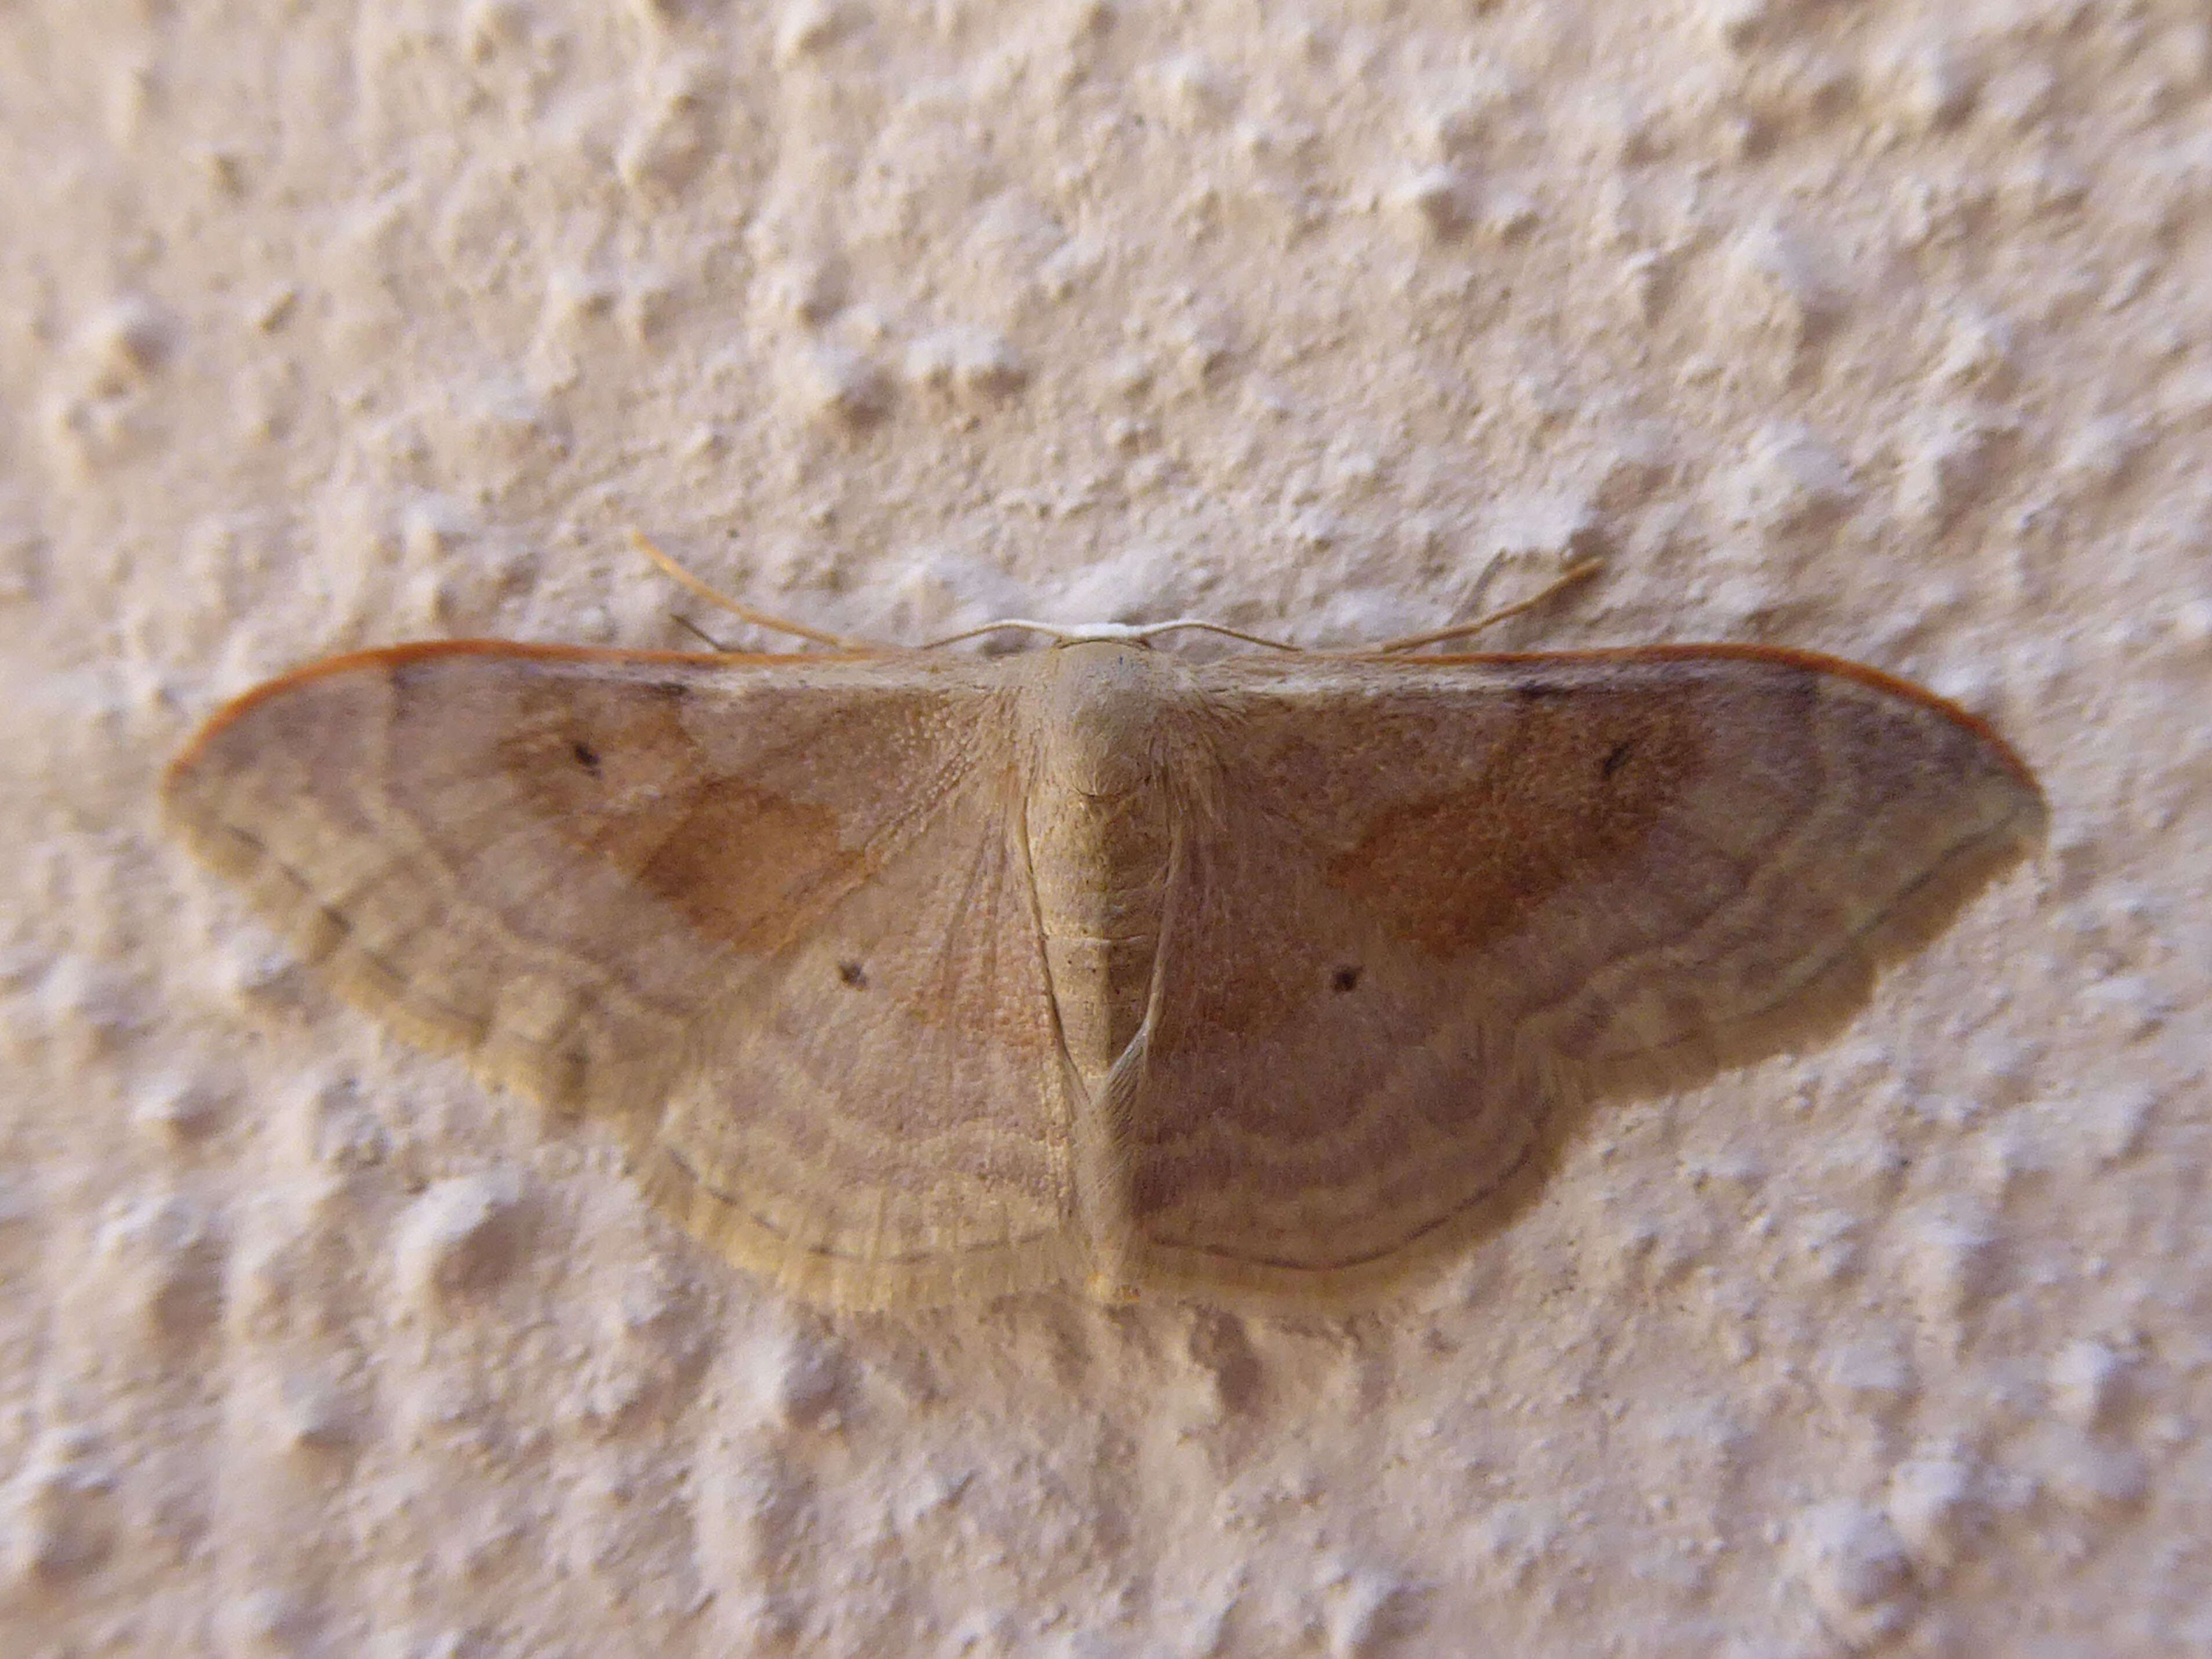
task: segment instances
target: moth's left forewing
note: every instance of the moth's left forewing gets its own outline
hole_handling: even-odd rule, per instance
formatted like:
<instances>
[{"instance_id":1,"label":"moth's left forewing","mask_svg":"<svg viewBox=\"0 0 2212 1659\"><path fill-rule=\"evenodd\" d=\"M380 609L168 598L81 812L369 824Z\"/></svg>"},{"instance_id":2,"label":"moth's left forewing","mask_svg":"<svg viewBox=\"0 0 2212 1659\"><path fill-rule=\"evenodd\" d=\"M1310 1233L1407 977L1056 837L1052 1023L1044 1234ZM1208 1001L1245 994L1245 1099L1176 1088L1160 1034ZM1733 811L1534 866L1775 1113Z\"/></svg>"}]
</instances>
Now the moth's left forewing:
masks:
<instances>
[{"instance_id":1,"label":"moth's left forewing","mask_svg":"<svg viewBox=\"0 0 2212 1659\"><path fill-rule=\"evenodd\" d=\"M657 1202L738 1260L830 1300L871 1301L1048 1275L1062 1174L1046 1095L1051 1018L1024 884L1011 864L1006 676L989 662L945 654L743 659L627 653L484 641L396 648L317 663L252 692L215 716L173 768L164 793L170 823L356 1001L413 1042L462 1052L483 1074L620 1130Z\"/></svg>"}]
</instances>

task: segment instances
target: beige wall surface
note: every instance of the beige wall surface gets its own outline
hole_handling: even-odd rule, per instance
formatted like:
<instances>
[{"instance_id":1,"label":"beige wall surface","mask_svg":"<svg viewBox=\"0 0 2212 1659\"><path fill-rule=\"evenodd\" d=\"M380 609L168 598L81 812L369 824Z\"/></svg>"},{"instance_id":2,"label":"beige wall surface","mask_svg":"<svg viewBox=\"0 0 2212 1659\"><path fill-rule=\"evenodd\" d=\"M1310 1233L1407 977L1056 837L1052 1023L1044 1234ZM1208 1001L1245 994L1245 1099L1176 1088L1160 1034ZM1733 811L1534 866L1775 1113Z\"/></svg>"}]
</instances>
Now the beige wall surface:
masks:
<instances>
[{"instance_id":1,"label":"beige wall surface","mask_svg":"<svg viewBox=\"0 0 2212 1659\"><path fill-rule=\"evenodd\" d=\"M2206 993L2212 945L2212 27L2185 0L1277 4L1080 0L16 2L0 19L0 1649L10 1654L724 1655L2167 1655L2212 1650L2212 1333ZM1832 649L1925 682L2000 726L2045 779L2053 834L1825 1050L1595 1116L1533 1206L1442 1280L1370 1314L1288 1317L1032 1295L964 1312L825 1315L730 1268L648 1210L596 1126L562 1126L345 1008L160 832L160 769L222 697L318 654L410 638L482 635L680 647L690 605L623 544L635 525L731 592L827 627L908 641L1002 614L1130 621L1192 611L1321 644L1441 626L1601 550L1603 580L1503 634L1515 646L1724 638Z\"/></svg>"}]
</instances>

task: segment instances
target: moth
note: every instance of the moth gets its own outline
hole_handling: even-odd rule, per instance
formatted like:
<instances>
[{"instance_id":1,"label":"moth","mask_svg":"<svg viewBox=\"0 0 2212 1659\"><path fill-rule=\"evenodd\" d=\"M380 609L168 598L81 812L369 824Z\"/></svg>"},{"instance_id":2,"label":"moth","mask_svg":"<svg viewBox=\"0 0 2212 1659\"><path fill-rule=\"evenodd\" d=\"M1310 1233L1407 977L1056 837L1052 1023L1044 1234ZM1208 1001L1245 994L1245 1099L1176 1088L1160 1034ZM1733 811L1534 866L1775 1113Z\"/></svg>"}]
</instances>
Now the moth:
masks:
<instances>
[{"instance_id":1,"label":"moth","mask_svg":"<svg viewBox=\"0 0 2212 1659\"><path fill-rule=\"evenodd\" d=\"M1676 1088L1827 1037L1867 1001L1878 971L1921 946L2041 837L2046 810L2031 771L1980 719L1878 670L1799 650L1704 644L1544 653L1176 655L1140 629L1098 628L1002 657L842 642L793 654L654 653L479 641L400 646L311 663L216 713L167 775L168 821L349 998L411 1043L463 1054L481 1075L614 1133L650 1200L727 1258L811 1298L849 1308L946 1304L1042 1287L1303 1305L1369 1302L1462 1251L1569 1110Z\"/></svg>"}]
</instances>

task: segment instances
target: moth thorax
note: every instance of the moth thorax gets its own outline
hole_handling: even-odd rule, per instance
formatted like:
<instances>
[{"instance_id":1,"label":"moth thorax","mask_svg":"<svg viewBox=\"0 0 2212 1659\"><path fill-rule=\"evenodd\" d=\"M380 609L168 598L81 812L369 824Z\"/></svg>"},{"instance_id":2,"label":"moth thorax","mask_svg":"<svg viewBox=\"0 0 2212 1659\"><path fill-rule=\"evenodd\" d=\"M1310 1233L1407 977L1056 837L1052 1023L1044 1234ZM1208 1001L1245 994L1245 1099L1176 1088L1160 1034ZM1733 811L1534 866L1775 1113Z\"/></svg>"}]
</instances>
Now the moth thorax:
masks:
<instances>
[{"instance_id":1,"label":"moth thorax","mask_svg":"<svg viewBox=\"0 0 2212 1659\"><path fill-rule=\"evenodd\" d=\"M1037 751L1042 771L1054 785L1085 795L1114 795L1144 787L1156 779L1182 705L1182 669L1149 648L1114 642L1087 641L1056 647L1045 657L1046 693L1037 700Z\"/></svg>"},{"instance_id":2,"label":"moth thorax","mask_svg":"<svg viewBox=\"0 0 2212 1659\"><path fill-rule=\"evenodd\" d=\"M1180 668L1146 649L1088 642L1054 650L1026 826L1053 989L1070 1059L1088 1083L1098 1084L1141 1027L1150 1000L1173 836L1173 793L1165 762L1172 745Z\"/></svg>"}]
</instances>

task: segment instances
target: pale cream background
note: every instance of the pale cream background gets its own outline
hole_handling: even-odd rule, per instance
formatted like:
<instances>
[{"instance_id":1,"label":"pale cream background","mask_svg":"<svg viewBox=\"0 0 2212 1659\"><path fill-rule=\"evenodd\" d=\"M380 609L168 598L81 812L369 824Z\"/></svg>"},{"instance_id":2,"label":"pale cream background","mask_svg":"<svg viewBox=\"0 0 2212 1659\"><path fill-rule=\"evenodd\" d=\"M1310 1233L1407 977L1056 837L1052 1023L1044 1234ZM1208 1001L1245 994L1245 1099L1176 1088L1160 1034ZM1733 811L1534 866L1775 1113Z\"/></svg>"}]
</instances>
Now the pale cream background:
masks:
<instances>
[{"instance_id":1,"label":"pale cream background","mask_svg":"<svg viewBox=\"0 0 2212 1659\"><path fill-rule=\"evenodd\" d=\"M2212 880L2212 32L2190 3L1175 4L300 3L18 3L0 9L0 1649L10 1654L725 1655L2169 1655L2212 1647L2206 1002ZM324 995L156 830L157 771L202 714L258 678L337 648L447 634L678 645L681 599L621 545L634 523L744 595L833 627L907 637L1001 612L1126 619L1191 610L1322 641L1442 623L1592 550L1610 577L1515 643L1729 637L1833 648L1924 679L1998 721L2046 778L2057 825L2050 854L1984 900L1825 1054L1603 1118L1523 1222L1410 1305L1348 1322L1019 1301L977 1316L828 1320L757 1288L645 1213L601 1142L398 1048Z\"/></svg>"}]
</instances>

